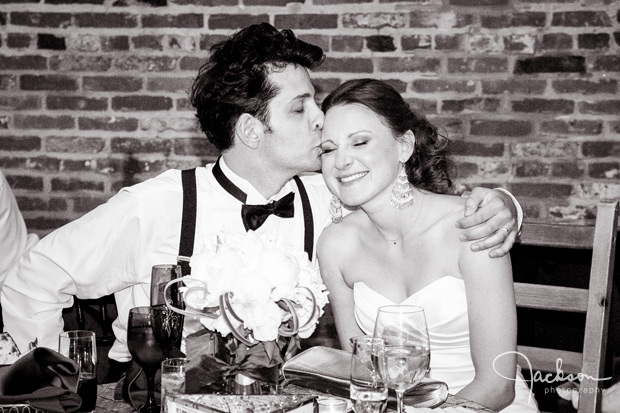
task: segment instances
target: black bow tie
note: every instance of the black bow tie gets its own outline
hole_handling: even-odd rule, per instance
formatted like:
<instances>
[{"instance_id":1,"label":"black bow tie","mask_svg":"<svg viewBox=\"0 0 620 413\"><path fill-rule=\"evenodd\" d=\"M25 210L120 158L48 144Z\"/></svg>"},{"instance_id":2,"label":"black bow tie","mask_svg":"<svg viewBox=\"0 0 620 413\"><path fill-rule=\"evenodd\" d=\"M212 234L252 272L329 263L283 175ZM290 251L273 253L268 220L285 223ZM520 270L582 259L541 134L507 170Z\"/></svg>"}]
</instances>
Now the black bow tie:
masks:
<instances>
[{"instance_id":1,"label":"black bow tie","mask_svg":"<svg viewBox=\"0 0 620 413\"><path fill-rule=\"evenodd\" d=\"M246 204L242 205L241 213L244 226L246 230L255 230L259 228L271 214L275 215L282 218L290 218L294 216L294 193L291 192L277 201L273 201L267 204L259 205L250 205Z\"/></svg>"}]
</instances>

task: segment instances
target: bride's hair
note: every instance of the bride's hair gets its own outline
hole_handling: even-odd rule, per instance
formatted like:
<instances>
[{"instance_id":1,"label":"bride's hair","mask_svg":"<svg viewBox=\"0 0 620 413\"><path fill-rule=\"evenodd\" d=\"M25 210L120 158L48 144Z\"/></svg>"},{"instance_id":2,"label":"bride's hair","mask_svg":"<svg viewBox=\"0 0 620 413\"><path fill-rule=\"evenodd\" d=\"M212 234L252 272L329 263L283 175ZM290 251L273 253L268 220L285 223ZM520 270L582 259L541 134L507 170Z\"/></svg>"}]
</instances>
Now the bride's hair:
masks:
<instances>
[{"instance_id":1,"label":"bride's hair","mask_svg":"<svg viewBox=\"0 0 620 413\"><path fill-rule=\"evenodd\" d=\"M329 94L322 103L322 110L326 113L331 107L349 104L360 104L367 107L379 116L395 137L401 136L410 129L415 134L415 144L413 154L405 164L409 182L416 187L438 193L448 193L452 185L451 176L453 169L452 165L447 156L447 151L449 143L447 136L440 134L435 126L422 116L415 113L393 87L383 81L372 79L358 79L345 82Z\"/></svg>"}]
</instances>

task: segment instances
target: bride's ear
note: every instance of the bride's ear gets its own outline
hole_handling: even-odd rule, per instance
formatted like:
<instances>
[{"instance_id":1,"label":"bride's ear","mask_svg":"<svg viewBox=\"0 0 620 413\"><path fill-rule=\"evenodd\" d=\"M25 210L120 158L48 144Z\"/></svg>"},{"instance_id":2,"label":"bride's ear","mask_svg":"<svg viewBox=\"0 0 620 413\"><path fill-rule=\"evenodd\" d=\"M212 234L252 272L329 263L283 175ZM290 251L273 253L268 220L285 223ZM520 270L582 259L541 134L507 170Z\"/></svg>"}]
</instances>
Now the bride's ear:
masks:
<instances>
[{"instance_id":1,"label":"bride's ear","mask_svg":"<svg viewBox=\"0 0 620 413\"><path fill-rule=\"evenodd\" d=\"M401 163L405 163L406 161L410 159L414 152L415 140L415 136L411 130L409 130L403 134L400 143L400 154L399 159Z\"/></svg>"}]
</instances>

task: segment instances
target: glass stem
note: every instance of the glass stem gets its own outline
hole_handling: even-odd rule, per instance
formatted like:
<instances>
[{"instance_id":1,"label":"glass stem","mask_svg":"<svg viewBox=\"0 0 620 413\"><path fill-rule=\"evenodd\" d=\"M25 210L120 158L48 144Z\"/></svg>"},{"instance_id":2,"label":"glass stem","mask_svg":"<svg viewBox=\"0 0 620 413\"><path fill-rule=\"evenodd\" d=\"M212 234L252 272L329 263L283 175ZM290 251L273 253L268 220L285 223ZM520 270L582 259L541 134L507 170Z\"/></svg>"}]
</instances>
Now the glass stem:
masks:
<instances>
[{"instance_id":1,"label":"glass stem","mask_svg":"<svg viewBox=\"0 0 620 413\"><path fill-rule=\"evenodd\" d=\"M397 399L397 412L400 413L405 413L403 401L404 397L404 392L402 391L396 391Z\"/></svg>"},{"instance_id":2,"label":"glass stem","mask_svg":"<svg viewBox=\"0 0 620 413\"><path fill-rule=\"evenodd\" d=\"M149 369L145 369L144 372L146 376L147 380L147 397L144 406L140 409L140 413L159 413L160 411L154 396L155 378L156 371Z\"/></svg>"}]
</instances>

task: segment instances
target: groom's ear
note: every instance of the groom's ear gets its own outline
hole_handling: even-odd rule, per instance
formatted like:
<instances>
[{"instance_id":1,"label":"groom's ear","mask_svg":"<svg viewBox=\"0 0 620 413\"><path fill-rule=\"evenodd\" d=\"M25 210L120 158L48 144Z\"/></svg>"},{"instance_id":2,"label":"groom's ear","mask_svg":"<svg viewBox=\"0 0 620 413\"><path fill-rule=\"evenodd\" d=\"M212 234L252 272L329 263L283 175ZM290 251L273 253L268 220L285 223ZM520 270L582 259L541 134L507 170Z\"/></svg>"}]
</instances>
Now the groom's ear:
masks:
<instances>
[{"instance_id":1,"label":"groom's ear","mask_svg":"<svg viewBox=\"0 0 620 413\"><path fill-rule=\"evenodd\" d=\"M258 148L262 134L263 126L261 122L253 116L247 113L243 113L237 121L235 131L236 138L243 144L252 149Z\"/></svg>"},{"instance_id":2,"label":"groom's ear","mask_svg":"<svg viewBox=\"0 0 620 413\"><path fill-rule=\"evenodd\" d=\"M414 153L415 143L415 136L411 130L409 130L403 134L401 138L400 145L400 154L399 159L401 163L405 163L408 159L409 160Z\"/></svg>"}]
</instances>

